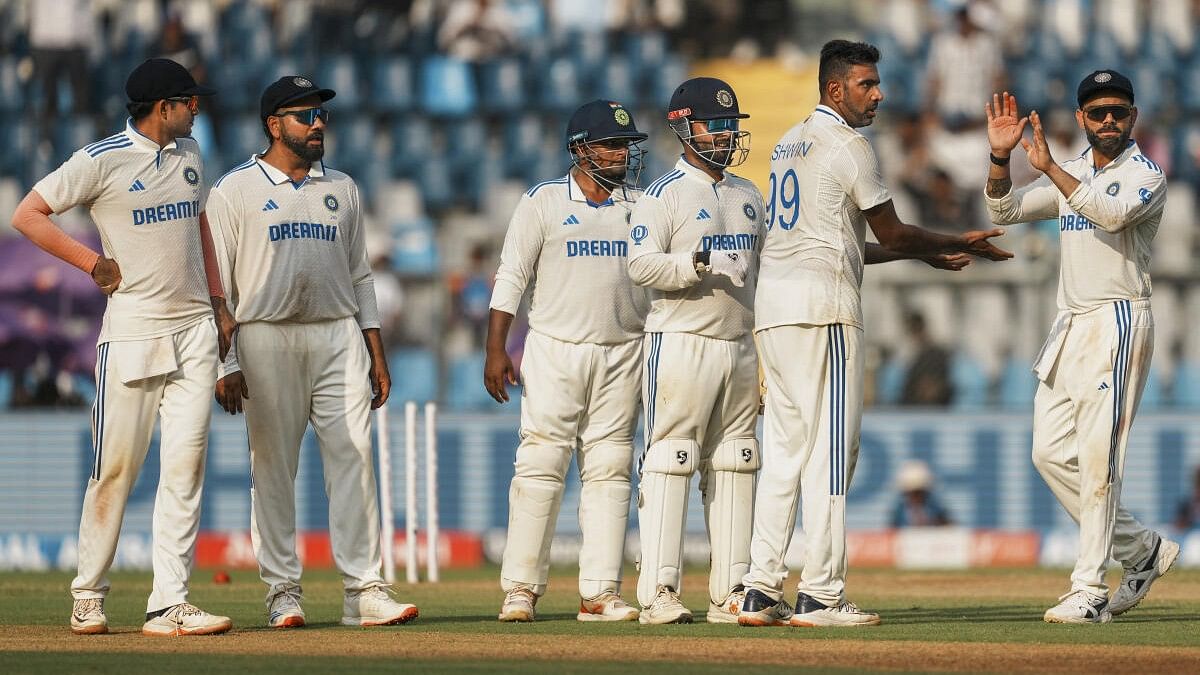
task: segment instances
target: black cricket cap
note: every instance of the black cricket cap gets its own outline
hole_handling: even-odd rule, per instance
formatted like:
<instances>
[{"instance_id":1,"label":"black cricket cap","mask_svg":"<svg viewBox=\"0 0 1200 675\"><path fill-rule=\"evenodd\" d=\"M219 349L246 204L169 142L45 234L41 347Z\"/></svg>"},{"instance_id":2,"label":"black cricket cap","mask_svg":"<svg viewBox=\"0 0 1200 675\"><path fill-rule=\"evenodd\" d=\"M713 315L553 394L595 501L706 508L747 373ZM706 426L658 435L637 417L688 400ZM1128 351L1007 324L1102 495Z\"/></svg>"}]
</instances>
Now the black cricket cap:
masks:
<instances>
[{"instance_id":1,"label":"black cricket cap","mask_svg":"<svg viewBox=\"0 0 1200 675\"><path fill-rule=\"evenodd\" d=\"M295 75L288 75L280 78L268 86L264 91L260 100L260 118L264 120L280 108L296 100L313 95L319 96L322 102L328 101L336 95L333 90L319 88L310 80L304 77Z\"/></svg>"},{"instance_id":2,"label":"black cricket cap","mask_svg":"<svg viewBox=\"0 0 1200 675\"><path fill-rule=\"evenodd\" d=\"M1132 83L1129 79L1115 70L1106 69L1095 71L1085 77L1080 83L1077 90L1077 102L1081 109L1085 102L1096 94L1104 91L1115 92L1128 97L1130 104L1134 104L1134 92Z\"/></svg>"},{"instance_id":3,"label":"black cricket cap","mask_svg":"<svg viewBox=\"0 0 1200 675\"><path fill-rule=\"evenodd\" d=\"M583 105L572 114L567 126L567 144L613 139L645 140L649 136L637 130L632 115L619 102L597 99Z\"/></svg>"},{"instance_id":4,"label":"black cricket cap","mask_svg":"<svg viewBox=\"0 0 1200 675\"><path fill-rule=\"evenodd\" d=\"M131 102L152 102L168 98L190 96L207 96L215 94L217 90L198 84L186 68L172 60L164 58L152 58L145 61L134 69L127 79L125 87L126 95Z\"/></svg>"},{"instance_id":5,"label":"black cricket cap","mask_svg":"<svg viewBox=\"0 0 1200 675\"><path fill-rule=\"evenodd\" d=\"M686 81L677 88L672 95L668 108L668 120L672 121L684 117L694 120L707 120L733 118L749 118L748 114L740 113L737 97L730 86L720 79L707 77L697 77Z\"/></svg>"}]
</instances>

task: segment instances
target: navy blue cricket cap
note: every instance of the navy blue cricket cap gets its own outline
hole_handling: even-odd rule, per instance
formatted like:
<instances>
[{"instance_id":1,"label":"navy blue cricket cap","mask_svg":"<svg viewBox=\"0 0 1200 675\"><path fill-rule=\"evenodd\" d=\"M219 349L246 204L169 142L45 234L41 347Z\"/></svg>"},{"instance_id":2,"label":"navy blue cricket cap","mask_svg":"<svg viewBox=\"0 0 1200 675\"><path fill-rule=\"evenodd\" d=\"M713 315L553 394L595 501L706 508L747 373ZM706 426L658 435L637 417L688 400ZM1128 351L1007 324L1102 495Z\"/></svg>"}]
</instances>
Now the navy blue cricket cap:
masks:
<instances>
[{"instance_id":1,"label":"navy blue cricket cap","mask_svg":"<svg viewBox=\"0 0 1200 675\"><path fill-rule=\"evenodd\" d=\"M1114 70L1107 69L1094 71L1082 79L1077 90L1077 101L1080 109L1088 99L1101 92L1114 92L1126 96L1132 105L1134 101L1134 92L1132 82L1125 76Z\"/></svg>"},{"instance_id":2,"label":"navy blue cricket cap","mask_svg":"<svg viewBox=\"0 0 1200 675\"><path fill-rule=\"evenodd\" d=\"M322 103L331 99L336 95L334 90L319 88L310 80L304 77L295 75L288 75L280 78L268 86L264 91L260 100L260 118L264 120L280 108L300 99L314 95L318 95Z\"/></svg>"},{"instance_id":3,"label":"navy blue cricket cap","mask_svg":"<svg viewBox=\"0 0 1200 675\"><path fill-rule=\"evenodd\" d=\"M585 104L574 112L568 122L566 134L568 145L579 142L590 142L611 139L645 140L648 135L638 131L631 114L619 102L598 99Z\"/></svg>"},{"instance_id":4,"label":"navy blue cricket cap","mask_svg":"<svg viewBox=\"0 0 1200 675\"><path fill-rule=\"evenodd\" d=\"M151 102L169 98L191 96L207 96L215 94L217 90L198 84L186 68L173 60L162 58L152 58L143 62L130 73L125 86L126 95L131 102Z\"/></svg>"},{"instance_id":5,"label":"navy blue cricket cap","mask_svg":"<svg viewBox=\"0 0 1200 675\"><path fill-rule=\"evenodd\" d=\"M686 81L677 87L670 99L667 118L671 121L684 117L694 120L705 120L736 118L740 119L749 118L748 114L740 113L737 97L730 86L722 80L709 77L697 77Z\"/></svg>"}]
</instances>

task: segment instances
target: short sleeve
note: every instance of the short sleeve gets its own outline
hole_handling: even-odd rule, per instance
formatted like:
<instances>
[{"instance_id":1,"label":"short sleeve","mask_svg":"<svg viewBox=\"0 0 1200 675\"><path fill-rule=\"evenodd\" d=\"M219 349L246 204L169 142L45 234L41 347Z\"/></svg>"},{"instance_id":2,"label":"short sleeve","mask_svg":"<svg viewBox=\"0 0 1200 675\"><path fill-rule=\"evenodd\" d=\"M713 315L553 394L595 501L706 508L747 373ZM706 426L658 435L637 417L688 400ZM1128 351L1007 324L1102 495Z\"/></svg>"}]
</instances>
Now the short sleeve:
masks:
<instances>
[{"instance_id":1,"label":"short sleeve","mask_svg":"<svg viewBox=\"0 0 1200 675\"><path fill-rule=\"evenodd\" d=\"M91 204L100 196L102 189L102 178L99 163L81 150L76 152L57 169L39 181L33 188L46 202L54 213L62 213L76 206Z\"/></svg>"},{"instance_id":2,"label":"short sleeve","mask_svg":"<svg viewBox=\"0 0 1200 675\"><path fill-rule=\"evenodd\" d=\"M847 142L842 151L834 154L831 169L850 199L860 211L865 211L890 200L891 196L884 182L877 158L867 139L859 134Z\"/></svg>"}]
</instances>

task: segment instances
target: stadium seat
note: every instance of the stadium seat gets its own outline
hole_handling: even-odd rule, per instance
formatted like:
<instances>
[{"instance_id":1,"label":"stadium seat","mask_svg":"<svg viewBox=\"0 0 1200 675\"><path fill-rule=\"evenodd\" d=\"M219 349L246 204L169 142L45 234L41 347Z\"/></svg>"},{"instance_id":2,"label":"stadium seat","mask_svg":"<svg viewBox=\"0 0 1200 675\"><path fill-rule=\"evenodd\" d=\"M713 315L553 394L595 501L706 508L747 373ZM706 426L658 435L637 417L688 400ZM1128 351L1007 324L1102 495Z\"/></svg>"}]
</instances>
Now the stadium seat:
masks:
<instances>
[{"instance_id":1,"label":"stadium seat","mask_svg":"<svg viewBox=\"0 0 1200 675\"><path fill-rule=\"evenodd\" d=\"M477 117L473 117L449 122L445 125L447 151L445 155L454 170L460 170L478 163L486 150L489 143L487 130L481 119Z\"/></svg>"},{"instance_id":2,"label":"stadium seat","mask_svg":"<svg viewBox=\"0 0 1200 675\"><path fill-rule=\"evenodd\" d=\"M351 113L350 115L340 115L331 118L331 142L327 156L331 165L343 169L352 176L361 173L361 168L384 159L379 156L380 146L377 141L375 124L369 116Z\"/></svg>"},{"instance_id":3,"label":"stadium seat","mask_svg":"<svg viewBox=\"0 0 1200 675\"><path fill-rule=\"evenodd\" d=\"M481 66L481 111L493 114L509 113L522 109L526 103L526 90L524 78L524 69L520 60L513 58L502 58L489 61Z\"/></svg>"},{"instance_id":4,"label":"stadium seat","mask_svg":"<svg viewBox=\"0 0 1200 675\"><path fill-rule=\"evenodd\" d=\"M439 381L437 359L431 351L419 348L401 348L388 353L389 370L393 377L393 387L389 398L395 406L407 401L429 401L436 400Z\"/></svg>"},{"instance_id":5,"label":"stadium seat","mask_svg":"<svg viewBox=\"0 0 1200 675\"><path fill-rule=\"evenodd\" d=\"M0 111L10 113L25 110L25 92L18 73L18 58L11 56L0 57Z\"/></svg>"},{"instance_id":6,"label":"stadium seat","mask_svg":"<svg viewBox=\"0 0 1200 675\"><path fill-rule=\"evenodd\" d=\"M430 156L423 162L421 170L415 177L419 185L427 207L432 211L440 211L454 204L456 187L453 183L451 169L449 163L439 156Z\"/></svg>"},{"instance_id":7,"label":"stadium seat","mask_svg":"<svg viewBox=\"0 0 1200 675\"><path fill-rule=\"evenodd\" d=\"M540 77L540 98L539 103L546 111L569 115L580 103L580 78L576 63L571 58L559 57L553 59L546 64Z\"/></svg>"},{"instance_id":8,"label":"stadium seat","mask_svg":"<svg viewBox=\"0 0 1200 675\"><path fill-rule=\"evenodd\" d=\"M1176 371L1174 381L1173 402L1176 407L1191 410L1200 410L1200 362L1184 362L1179 365Z\"/></svg>"},{"instance_id":9,"label":"stadium seat","mask_svg":"<svg viewBox=\"0 0 1200 675\"><path fill-rule=\"evenodd\" d=\"M469 63L443 56L432 56L423 62L421 68L420 87L422 108L428 113L435 116L450 117L464 116L473 112L478 104L474 74Z\"/></svg>"},{"instance_id":10,"label":"stadium seat","mask_svg":"<svg viewBox=\"0 0 1200 675\"><path fill-rule=\"evenodd\" d=\"M1166 394L1164 390L1158 368L1152 367L1151 368L1142 392L1139 407L1139 412L1152 412L1166 406Z\"/></svg>"},{"instance_id":11,"label":"stadium seat","mask_svg":"<svg viewBox=\"0 0 1200 675\"><path fill-rule=\"evenodd\" d=\"M362 101L360 94L363 90L354 58L348 55L326 55L318 61L314 79L318 86L335 90L337 94L337 102L339 110L347 110L357 108Z\"/></svg>"},{"instance_id":12,"label":"stadium seat","mask_svg":"<svg viewBox=\"0 0 1200 675\"><path fill-rule=\"evenodd\" d=\"M619 56L612 56L604 66L602 76L595 85L596 97L619 102L627 108L632 110L639 106L641 101L635 75L626 58ZM642 122L643 128L648 123Z\"/></svg>"},{"instance_id":13,"label":"stadium seat","mask_svg":"<svg viewBox=\"0 0 1200 675\"><path fill-rule=\"evenodd\" d=\"M0 410L7 410L11 405L14 385L14 381L12 372L8 370L0 370Z\"/></svg>"},{"instance_id":14,"label":"stadium seat","mask_svg":"<svg viewBox=\"0 0 1200 675\"><path fill-rule=\"evenodd\" d=\"M954 393L953 408L960 410L976 410L984 408L988 402L989 383L986 374L980 365L959 352L952 358L950 375Z\"/></svg>"},{"instance_id":15,"label":"stadium seat","mask_svg":"<svg viewBox=\"0 0 1200 675\"><path fill-rule=\"evenodd\" d=\"M883 362L876 372L876 396L877 404L885 406L894 406L899 404L903 390L906 376L906 368L897 358L890 358Z\"/></svg>"},{"instance_id":16,"label":"stadium seat","mask_svg":"<svg viewBox=\"0 0 1200 675\"><path fill-rule=\"evenodd\" d=\"M414 101L414 75L411 61L403 57L388 57L375 60L371 67L372 76L371 97L372 104L381 111L392 112L407 111L412 108Z\"/></svg>"},{"instance_id":17,"label":"stadium seat","mask_svg":"<svg viewBox=\"0 0 1200 675\"><path fill-rule=\"evenodd\" d=\"M455 410L475 410L487 407L493 401L483 385L482 376L485 360L484 352L474 352L452 360L449 367L448 390L445 398L449 407Z\"/></svg>"},{"instance_id":18,"label":"stadium seat","mask_svg":"<svg viewBox=\"0 0 1200 675\"><path fill-rule=\"evenodd\" d=\"M53 141L55 161L61 162L66 160L75 151L107 135L98 136L91 116L79 116L65 119L59 122L54 129Z\"/></svg>"},{"instance_id":19,"label":"stadium seat","mask_svg":"<svg viewBox=\"0 0 1200 675\"><path fill-rule=\"evenodd\" d=\"M675 88L689 77L689 67L683 59L677 57L665 58L655 70L647 71L642 67L632 64L635 72L649 73L649 81L646 86L647 97L641 102L654 110L656 115L661 115L665 109Z\"/></svg>"},{"instance_id":20,"label":"stadium seat","mask_svg":"<svg viewBox=\"0 0 1200 675\"><path fill-rule=\"evenodd\" d=\"M394 222L391 227L394 245L391 255L392 268L401 276L433 276L439 269L439 260L437 248L436 231L432 222L426 217L411 220Z\"/></svg>"},{"instance_id":21,"label":"stadium seat","mask_svg":"<svg viewBox=\"0 0 1200 675\"><path fill-rule=\"evenodd\" d=\"M428 119L414 115L404 115L395 119L391 124L392 151L391 156L391 171L393 176L416 178L423 172L423 166L434 146L434 132Z\"/></svg>"},{"instance_id":22,"label":"stadium seat","mask_svg":"<svg viewBox=\"0 0 1200 675\"><path fill-rule=\"evenodd\" d=\"M509 177L525 177L532 167L536 166L544 139L543 133L547 133L543 127L540 116L533 112L505 119L503 134L504 140L503 167L505 175Z\"/></svg>"},{"instance_id":23,"label":"stadium seat","mask_svg":"<svg viewBox=\"0 0 1200 675\"><path fill-rule=\"evenodd\" d=\"M1010 359L1004 366L1000 375L998 397L1000 406L1009 409L1031 409L1037 387L1037 380L1028 363L1022 360Z\"/></svg>"}]
</instances>

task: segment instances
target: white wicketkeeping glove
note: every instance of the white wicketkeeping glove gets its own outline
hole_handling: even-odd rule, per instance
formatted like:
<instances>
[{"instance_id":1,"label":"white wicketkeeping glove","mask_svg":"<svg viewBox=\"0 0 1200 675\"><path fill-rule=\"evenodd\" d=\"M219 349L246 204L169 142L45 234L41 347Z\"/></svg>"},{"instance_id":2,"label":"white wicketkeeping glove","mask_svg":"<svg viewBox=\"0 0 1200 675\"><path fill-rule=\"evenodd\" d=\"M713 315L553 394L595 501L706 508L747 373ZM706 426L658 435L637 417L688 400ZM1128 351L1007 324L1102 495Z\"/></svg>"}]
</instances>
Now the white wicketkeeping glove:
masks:
<instances>
[{"instance_id":1,"label":"white wicketkeeping glove","mask_svg":"<svg viewBox=\"0 0 1200 675\"><path fill-rule=\"evenodd\" d=\"M710 255L709 268L712 274L727 276L736 287L743 287L748 270L748 260L746 255L733 251L712 251Z\"/></svg>"}]
</instances>

